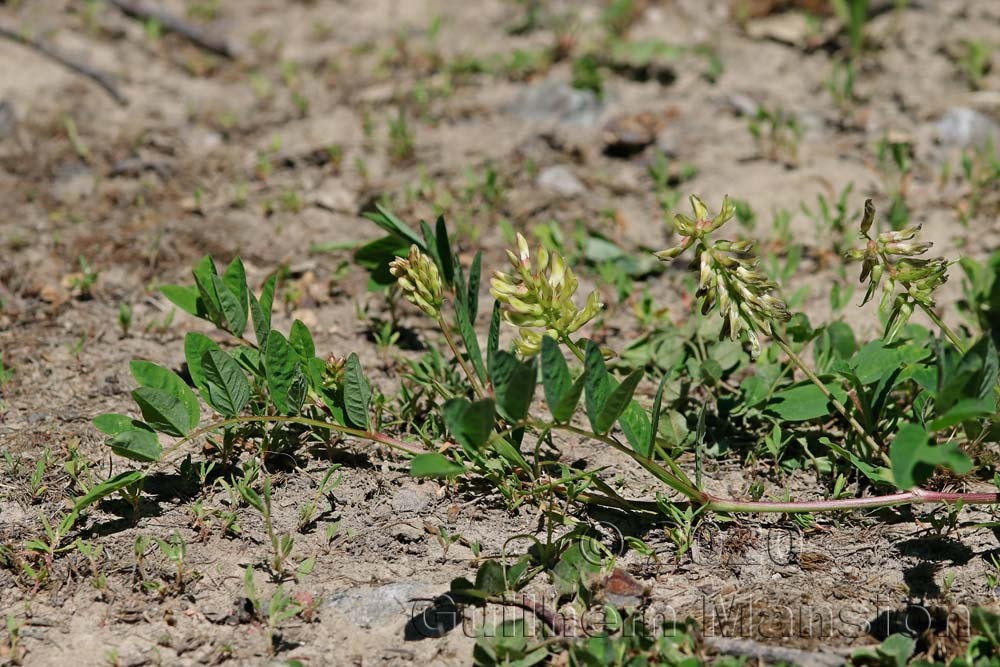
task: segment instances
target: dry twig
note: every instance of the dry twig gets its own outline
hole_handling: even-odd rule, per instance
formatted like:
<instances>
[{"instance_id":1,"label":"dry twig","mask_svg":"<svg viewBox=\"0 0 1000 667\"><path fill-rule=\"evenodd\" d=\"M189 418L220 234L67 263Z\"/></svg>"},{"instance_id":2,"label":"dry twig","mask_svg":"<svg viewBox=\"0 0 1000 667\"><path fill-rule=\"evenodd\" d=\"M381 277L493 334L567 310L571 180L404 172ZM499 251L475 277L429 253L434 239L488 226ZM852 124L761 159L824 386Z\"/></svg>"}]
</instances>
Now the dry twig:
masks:
<instances>
[{"instance_id":1,"label":"dry twig","mask_svg":"<svg viewBox=\"0 0 1000 667\"><path fill-rule=\"evenodd\" d=\"M112 77L108 74L79 61L53 46L38 39L30 37L24 33L0 26L0 38L12 41L35 50L44 56L73 71L95 82L121 106L128 106L128 99L120 90Z\"/></svg>"},{"instance_id":2,"label":"dry twig","mask_svg":"<svg viewBox=\"0 0 1000 667\"><path fill-rule=\"evenodd\" d=\"M143 21L152 20L159 24L163 30L175 33L202 49L229 59L234 59L236 54L225 39L211 34L202 28L195 26L172 14L168 13L141 0L107 0L114 6L129 17Z\"/></svg>"}]
</instances>

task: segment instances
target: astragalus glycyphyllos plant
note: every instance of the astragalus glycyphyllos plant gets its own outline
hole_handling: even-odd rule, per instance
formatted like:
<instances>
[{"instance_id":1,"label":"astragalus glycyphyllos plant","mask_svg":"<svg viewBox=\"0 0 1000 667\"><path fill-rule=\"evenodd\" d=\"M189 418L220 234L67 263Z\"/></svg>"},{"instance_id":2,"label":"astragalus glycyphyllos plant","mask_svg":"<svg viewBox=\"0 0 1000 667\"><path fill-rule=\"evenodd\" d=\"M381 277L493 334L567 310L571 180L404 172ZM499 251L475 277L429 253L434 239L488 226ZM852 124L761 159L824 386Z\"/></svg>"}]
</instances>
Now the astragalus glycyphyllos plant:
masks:
<instances>
[{"instance_id":1,"label":"astragalus glycyphyllos plant","mask_svg":"<svg viewBox=\"0 0 1000 667\"><path fill-rule=\"evenodd\" d=\"M676 445L659 434L667 406L683 419L684 404L664 395L669 376L664 376L650 406L634 397L646 374L639 368L618 379L606 366L609 350L580 334L602 307L596 290L577 305L578 280L561 255L540 248L533 257L523 236L509 255L511 271L496 273L491 283L494 305L484 356L476 331L482 256L477 255L468 270L457 260L443 220L417 232L384 209L372 217L389 235L358 250L358 260L372 271L373 282L394 288L436 324L468 382L468 392L422 375L436 413L451 440L413 440L405 427L387 428L372 407L373 390L355 353L318 356L308 327L296 320L287 336L270 327L275 280L267 280L259 297L248 286L238 258L220 276L208 257L195 268L195 287L165 287L166 295L187 312L209 321L232 337L233 345L223 346L200 334L189 333L184 345L192 387L172 371L148 362L134 362L132 371L141 386L134 393L142 418L107 414L95 420L116 453L160 468L171 454L195 438L208 437L216 456L231 464L243 456L233 446L238 440L259 442L258 458L264 461L274 453L294 457L303 438L325 441L346 438L383 444L410 458L413 475L448 478L479 474L494 484L511 505L556 495L571 501L656 512L673 503L721 512L805 512L931 502L994 503L998 494L933 491L920 487L939 466L964 475L974 466L955 437L960 426L980 443L992 437L998 364L988 335L966 351L952 331L957 350L939 353L876 341L856 353L865 359L841 358L820 377L801 357L802 346L823 333L798 320L791 340L785 332L792 317L777 285L761 270L751 242L715 238L735 213L727 197L715 216L698 197L691 198L694 217L676 216L678 243L655 255L665 261L693 252L702 316L720 313L722 338L745 340L753 359L774 342L809 383L798 386L787 372L778 375L770 401L755 408L764 420L763 429L790 428L781 419L822 422L835 410L846 427L821 439L830 460L853 467L876 488L894 485L898 493L851 498L761 501L720 498L709 493L678 464ZM869 203L860 229L865 245L863 277L890 291L900 288L905 299L933 313L933 291L945 279L946 262L916 262L913 256L927 249L912 229L869 237L875 212ZM681 498L627 499L603 480L598 470L574 470L543 454L544 448L558 447L557 433L594 440L627 455ZM500 349L500 327L504 321L517 330L512 352ZM888 399L903 390L919 397L906 407ZM218 417L203 425L199 397ZM899 333L907 309L898 309L892 329ZM792 399L809 405L811 412L781 404ZM534 400L539 379L544 389L544 406ZM160 437L179 438L164 451ZM574 371L562 352L583 365ZM252 323L257 343L244 336ZM975 390L961 389L973 375ZM710 402L713 389L699 389Z\"/></svg>"}]
</instances>

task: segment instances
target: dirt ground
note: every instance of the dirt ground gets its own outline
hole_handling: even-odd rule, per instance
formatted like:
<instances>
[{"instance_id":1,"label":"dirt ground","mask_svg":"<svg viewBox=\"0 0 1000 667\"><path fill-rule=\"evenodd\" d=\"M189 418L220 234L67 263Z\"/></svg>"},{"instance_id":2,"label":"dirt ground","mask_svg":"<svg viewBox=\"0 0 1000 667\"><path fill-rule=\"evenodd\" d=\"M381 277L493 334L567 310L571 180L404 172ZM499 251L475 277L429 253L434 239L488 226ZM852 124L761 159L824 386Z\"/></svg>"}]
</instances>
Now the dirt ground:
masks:
<instances>
[{"instance_id":1,"label":"dirt ground","mask_svg":"<svg viewBox=\"0 0 1000 667\"><path fill-rule=\"evenodd\" d=\"M853 183L852 210L868 196L887 209L892 180L878 162L875 144L890 133L913 143L913 172L906 186L914 217L945 256L983 256L1000 246L1000 221L984 213L962 226L955 211L966 192L940 175L962 148L1000 139L1000 66L972 90L952 56L964 39L1000 45L1000 4L987 0L910 0L906 9L878 11L867 27L874 46L856 80L858 102L841 111L826 87L836 54L818 29L779 13L738 25L724 1L645 1L628 37L692 48L652 72L605 72L603 96L573 89L568 61L523 78L483 73L445 79L441 63L537 48L554 41L551 27L512 35L523 5L499 0L262 0L161 3L180 17L201 4L216 11L201 23L234 45L236 59L221 58L100 2L0 0L0 26L37 37L113 76L129 103L121 107L102 88L22 45L0 40L0 361L14 373L0 384L0 544L15 548L69 503L71 483L61 464L75 448L92 460L97 479L119 472L128 463L110 456L90 418L100 413L131 411L129 361L138 357L179 369L185 332L207 326L173 309L156 287L190 281L190 267L205 253L225 262L239 253L255 286L281 265L289 268L275 317L280 327L299 317L313 329L320 353L358 353L377 385L389 392L397 382L400 352L372 345L372 318L386 315L384 295L369 293L348 252L328 247L376 237L377 229L360 217L378 195L388 195L401 219L416 221L444 202L466 251L486 250L485 266L500 268L504 219L520 231L555 220L569 235L577 219L631 251L664 248L670 239L648 170L659 154L698 171L677 187L717 205L725 192L746 200L759 215L755 235L769 239L773 211L788 210L794 241L816 247L817 227L800 209ZM477 559L463 542L445 548L431 532L440 525L498 555L509 537L539 528L537 509L526 506L511 514L491 494L414 481L389 453L362 445L338 457L344 477L311 533L297 535L296 549L316 556L314 571L286 589L317 604L314 616L284 624L277 658L261 625L239 622L245 567L267 557L258 517L241 514L242 537L225 537L192 521L191 498L171 492L171 474L151 483L138 523L113 501L89 513L79 535L104 547L97 560L108 586L95 589L89 561L76 551L55 559L54 582L36 590L10 567L0 568L0 613L20 623L20 660L32 665L256 664L295 659L311 665L469 665L478 617L440 638L421 638L408 623L416 600L444 593L453 577L474 576ZM748 518L722 526L709 522L694 551L677 562L663 529L596 513L590 518L643 538L660 552L656 563L628 553L623 561L651 591L651 613L698 618L705 634L842 655L912 621L942 643L961 641L962 616L974 605L998 606L985 578L1000 544L988 529L937 536L923 513L900 511L876 521L864 515L822 517L810 532L772 518ZM135 539L174 533L187 539L187 566L196 573L180 595L160 595L135 585ZM760 107L795 112L802 132L794 152L770 160L748 130L748 116ZM806 287L803 307L817 323L828 316L833 273L819 253L808 253L790 289ZM304 471L287 471L276 492L277 521L292 525L329 461L315 461ZM630 497L652 497L656 484L610 453L586 443L568 443L564 459L609 465ZM705 470L712 491L741 496L753 481L809 487L811 478L778 479L722 458ZM609 311L599 335L619 347L633 334L631 306L608 294ZM605 2L545 3L586 37ZM488 168L495 171L504 193L492 208L461 193ZM657 303L682 316L675 271L645 282ZM652 134L622 156L608 136L630 121ZM415 144L411 153L389 135L402 108ZM44 451L53 459L38 494L29 479ZM117 322L122 303L134 313L127 336ZM403 320L419 337L427 325L411 312ZM962 522L991 520L986 511L963 511ZM169 571L170 564L155 554L144 567ZM712 45L722 71L695 48ZM878 321L867 307L857 320Z\"/></svg>"}]
</instances>

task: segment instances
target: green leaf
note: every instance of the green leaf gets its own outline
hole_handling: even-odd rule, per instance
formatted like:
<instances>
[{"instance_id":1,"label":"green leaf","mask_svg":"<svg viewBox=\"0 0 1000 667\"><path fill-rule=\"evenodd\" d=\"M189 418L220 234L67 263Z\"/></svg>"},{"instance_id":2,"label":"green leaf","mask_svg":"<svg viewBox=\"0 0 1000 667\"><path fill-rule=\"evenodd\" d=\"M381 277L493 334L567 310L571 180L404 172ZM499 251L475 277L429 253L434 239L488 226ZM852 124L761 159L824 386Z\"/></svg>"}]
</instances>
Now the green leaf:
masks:
<instances>
[{"instance_id":1,"label":"green leaf","mask_svg":"<svg viewBox=\"0 0 1000 667\"><path fill-rule=\"evenodd\" d=\"M996 414L996 401L994 396L981 399L963 399L954 405L944 414L931 422L930 429L936 431L949 428L967 421L983 418Z\"/></svg>"},{"instance_id":2,"label":"green leaf","mask_svg":"<svg viewBox=\"0 0 1000 667\"><path fill-rule=\"evenodd\" d=\"M245 302L241 304L239 300L239 296L233 293L222 278L213 274L211 278L214 284L215 293L219 302L227 328L233 334L238 337L242 336L247 324L247 312Z\"/></svg>"},{"instance_id":3,"label":"green leaf","mask_svg":"<svg viewBox=\"0 0 1000 667\"><path fill-rule=\"evenodd\" d=\"M469 315L470 322L475 323L478 313L480 281L481 281L482 259L483 253L479 250L474 257L470 269L466 295L466 304Z\"/></svg>"},{"instance_id":4,"label":"green leaf","mask_svg":"<svg viewBox=\"0 0 1000 667\"><path fill-rule=\"evenodd\" d=\"M410 467L410 474L414 477L451 478L460 475L465 472L464 466L455 463L438 452L415 455L411 460Z\"/></svg>"},{"instance_id":5,"label":"green leaf","mask_svg":"<svg viewBox=\"0 0 1000 667\"><path fill-rule=\"evenodd\" d=\"M537 377L537 368L534 360L523 362L511 353L504 351L499 351L495 359L492 377L497 404L500 412L508 421L515 422L524 418L527 414L533 399Z\"/></svg>"},{"instance_id":6,"label":"green leaf","mask_svg":"<svg viewBox=\"0 0 1000 667\"><path fill-rule=\"evenodd\" d=\"M134 420L126 415L114 413L107 413L96 417L91 421L97 429L107 435L114 435L134 428Z\"/></svg>"},{"instance_id":7,"label":"green leaf","mask_svg":"<svg viewBox=\"0 0 1000 667\"><path fill-rule=\"evenodd\" d=\"M299 355L304 364L316 356L315 349L315 345L311 334L307 326L297 318L292 325L289 334L289 342Z\"/></svg>"},{"instance_id":8,"label":"green leaf","mask_svg":"<svg viewBox=\"0 0 1000 667\"><path fill-rule=\"evenodd\" d=\"M217 272L212 257L205 255L192 270L199 296L199 310L205 315L199 315L208 319L214 323L221 324L222 320L222 306L216 291Z\"/></svg>"},{"instance_id":9,"label":"green leaf","mask_svg":"<svg viewBox=\"0 0 1000 667\"><path fill-rule=\"evenodd\" d=\"M638 369L632 373L619 385L613 388L599 410L594 428L597 433L606 433L614 424L625 410L634 393L637 386L644 374L642 370Z\"/></svg>"},{"instance_id":10,"label":"green leaf","mask_svg":"<svg viewBox=\"0 0 1000 667\"><path fill-rule=\"evenodd\" d=\"M652 428L646 411L640 406L638 402L633 399L628 402L624 410L618 418L618 422L624 434L626 439L635 451L644 455L649 455L646 451Z\"/></svg>"},{"instance_id":11,"label":"green leaf","mask_svg":"<svg viewBox=\"0 0 1000 667\"><path fill-rule=\"evenodd\" d=\"M186 409L184 405L178 398L164 390L151 387L140 387L132 392L132 396L138 405L145 421L155 430L178 437L183 437L193 428Z\"/></svg>"},{"instance_id":12,"label":"green leaf","mask_svg":"<svg viewBox=\"0 0 1000 667\"><path fill-rule=\"evenodd\" d=\"M964 399L984 399L994 396L1000 365L992 338L987 334L978 340L961 358L948 348L942 349L938 356L938 374L935 398L935 408L938 415L942 414Z\"/></svg>"},{"instance_id":13,"label":"green leaf","mask_svg":"<svg viewBox=\"0 0 1000 667\"><path fill-rule=\"evenodd\" d=\"M493 375L494 363L499 347L499 336L501 317L501 309L499 301L494 301L487 344L487 370L490 377Z\"/></svg>"},{"instance_id":14,"label":"green leaf","mask_svg":"<svg viewBox=\"0 0 1000 667\"><path fill-rule=\"evenodd\" d=\"M185 357L189 374L195 386L204 394L205 390L205 374L202 365L202 359L207 351L220 349L216 343L206 336L197 332L188 332L185 337L184 345Z\"/></svg>"},{"instance_id":15,"label":"green leaf","mask_svg":"<svg viewBox=\"0 0 1000 667\"><path fill-rule=\"evenodd\" d=\"M233 358L223 351L217 350L206 350L202 359L202 364L205 374L206 390L203 395L208 403L226 417L234 417L240 414L250 399L251 389L244 372Z\"/></svg>"},{"instance_id":16,"label":"green leaf","mask_svg":"<svg viewBox=\"0 0 1000 667\"><path fill-rule=\"evenodd\" d=\"M191 287L175 285L162 285L160 288L161 293L171 302L186 312L197 317L203 317L205 314L203 307L199 307L199 292L195 287Z\"/></svg>"},{"instance_id":17,"label":"green leaf","mask_svg":"<svg viewBox=\"0 0 1000 667\"><path fill-rule=\"evenodd\" d=\"M455 311L460 333L466 348L467 354L481 382L485 384L487 378L486 369L483 363L482 354L477 337L467 310L467 306L461 301L456 301L455 306Z\"/></svg>"},{"instance_id":18,"label":"green leaf","mask_svg":"<svg viewBox=\"0 0 1000 667\"><path fill-rule=\"evenodd\" d=\"M249 292L244 265L239 257L235 257L228 266L223 275L222 279L227 289L234 297L239 307L240 313L239 317L242 324L239 335L241 337L247 323L249 314L247 305Z\"/></svg>"},{"instance_id":19,"label":"green leaf","mask_svg":"<svg viewBox=\"0 0 1000 667\"><path fill-rule=\"evenodd\" d=\"M902 367L911 365L926 358L932 354L932 349L926 346L903 342L890 345L881 340L875 340L862 347L849 363L861 382L866 385L872 383ZM900 381L909 376L900 376Z\"/></svg>"},{"instance_id":20,"label":"green leaf","mask_svg":"<svg viewBox=\"0 0 1000 667\"><path fill-rule=\"evenodd\" d=\"M453 285L455 280L455 260L452 254L450 242L445 221L443 216L438 216L436 223L436 230L434 236L436 243L437 256L439 260L443 280L447 286Z\"/></svg>"},{"instance_id":21,"label":"green leaf","mask_svg":"<svg viewBox=\"0 0 1000 667\"><path fill-rule=\"evenodd\" d=\"M880 664L886 667L906 667L915 649L915 639L905 634L898 633L891 635L884 640L881 646L877 647L877 651L882 658Z\"/></svg>"},{"instance_id":22,"label":"green leaf","mask_svg":"<svg viewBox=\"0 0 1000 667\"><path fill-rule=\"evenodd\" d=\"M368 430L369 426L369 410L371 395L371 388L362 368L359 358L355 353L351 353L345 365L344 378L344 399L345 413L352 426Z\"/></svg>"},{"instance_id":23,"label":"green leaf","mask_svg":"<svg viewBox=\"0 0 1000 667\"><path fill-rule=\"evenodd\" d=\"M256 338L259 346L264 344L270 331L274 292L276 287L276 277L272 275L264 283L259 300L252 292L248 294L250 309L252 316Z\"/></svg>"},{"instance_id":24,"label":"green leaf","mask_svg":"<svg viewBox=\"0 0 1000 667\"><path fill-rule=\"evenodd\" d=\"M143 462L158 462L162 454L162 448L156 435L153 431L143 428L120 432L111 438L108 442L115 454L133 460Z\"/></svg>"},{"instance_id":25,"label":"green leaf","mask_svg":"<svg viewBox=\"0 0 1000 667\"><path fill-rule=\"evenodd\" d=\"M394 215L391 211L376 203L375 205L376 213L369 212L364 214L365 217L374 222L380 227L388 232L402 237L406 239L407 245L411 244L415 244L422 250L426 252L428 249L423 240L414 230Z\"/></svg>"},{"instance_id":26,"label":"green leaf","mask_svg":"<svg viewBox=\"0 0 1000 667\"><path fill-rule=\"evenodd\" d=\"M780 418L789 421L805 421L827 416L833 413L834 409L830 406L827 398L819 388L810 382L774 394L767 405L767 410L775 414ZM834 385L826 385L832 394L842 402L846 400L847 395L841 387Z\"/></svg>"},{"instance_id":27,"label":"green leaf","mask_svg":"<svg viewBox=\"0 0 1000 667\"><path fill-rule=\"evenodd\" d=\"M133 360L130 365L131 372L141 387L161 390L175 398L184 408L186 419L183 423L185 433L198 425L200 418L200 407L196 396L189 386L174 372L151 362L139 360Z\"/></svg>"},{"instance_id":28,"label":"green leaf","mask_svg":"<svg viewBox=\"0 0 1000 667\"><path fill-rule=\"evenodd\" d=\"M890 469L882 466L875 466L865 461L853 453L845 449L826 437L821 437L820 442L833 451L848 460L864 474L870 480L877 483L894 484L894 480Z\"/></svg>"},{"instance_id":29,"label":"green leaf","mask_svg":"<svg viewBox=\"0 0 1000 667\"><path fill-rule=\"evenodd\" d=\"M909 489L926 481L939 465L947 468L959 475L964 475L972 469L972 460L958 448L957 443L951 442L935 445L923 427L913 424L906 424L900 429L890 447L890 458L893 478L897 487L904 490Z\"/></svg>"},{"instance_id":30,"label":"green leaf","mask_svg":"<svg viewBox=\"0 0 1000 667\"><path fill-rule=\"evenodd\" d=\"M263 359L266 379L272 401L279 412L286 414L297 412L299 405L297 385L304 382L297 354L290 344L280 332L271 329L268 336Z\"/></svg>"},{"instance_id":31,"label":"green leaf","mask_svg":"<svg viewBox=\"0 0 1000 667\"><path fill-rule=\"evenodd\" d=\"M493 400L488 398L473 403L463 398L454 398L446 402L443 407L443 415L445 423L448 429L459 443L468 450L476 452L487 442L493 430L495 415L495 405Z\"/></svg>"},{"instance_id":32,"label":"green leaf","mask_svg":"<svg viewBox=\"0 0 1000 667\"><path fill-rule=\"evenodd\" d=\"M77 498L74 502L73 511L78 513L84 509L94 504L105 497L119 490L135 483L143 479L144 473L139 470L133 470L120 473L114 477L94 486L84 495Z\"/></svg>"},{"instance_id":33,"label":"green leaf","mask_svg":"<svg viewBox=\"0 0 1000 667\"><path fill-rule=\"evenodd\" d=\"M389 269L389 263L398 256L406 256L411 243L396 234L374 240L355 251L354 258L355 262L370 272L370 289L382 288L396 283L396 277L392 275ZM422 240L419 247L424 247Z\"/></svg>"},{"instance_id":34,"label":"green leaf","mask_svg":"<svg viewBox=\"0 0 1000 667\"><path fill-rule=\"evenodd\" d=\"M504 593L507 589L507 584L503 566L497 560L486 560L480 566L476 574L475 589L483 592L488 596L498 596Z\"/></svg>"},{"instance_id":35,"label":"green leaf","mask_svg":"<svg viewBox=\"0 0 1000 667\"><path fill-rule=\"evenodd\" d=\"M1000 616L980 607L976 607L971 611L970 618L972 627L986 638L992 647L996 648L1000 647Z\"/></svg>"},{"instance_id":36,"label":"green leaf","mask_svg":"<svg viewBox=\"0 0 1000 667\"><path fill-rule=\"evenodd\" d=\"M655 443L659 428L660 416L662 408L662 401L664 390L670 375L665 374L659 384L655 395L651 413L651 426L649 442L644 451L639 452L648 458L654 450Z\"/></svg>"},{"instance_id":37,"label":"green leaf","mask_svg":"<svg viewBox=\"0 0 1000 667\"><path fill-rule=\"evenodd\" d=\"M833 361L847 361L857 352L857 345L853 331L850 326L843 322L833 322L821 329L814 345L814 357L818 371L825 372L829 370Z\"/></svg>"},{"instance_id":38,"label":"green leaf","mask_svg":"<svg viewBox=\"0 0 1000 667\"><path fill-rule=\"evenodd\" d=\"M584 374L586 398L585 403L587 415L591 425L596 432L600 412L612 390L612 380L608 372L601 352L598 346L591 341L587 341L584 362L585 370Z\"/></svg>"},{"instance_id":39,"label":"green leaf","mask_svg":"<svg viewBox=\"0 0 1000 667\"><path fill-rule=\"evenodd\" d=\"M567 363L557 342L549 336L543 336L541 347L542 377L543 385L546 401L551 411L557 405L573 383Z\"/></svg>"},{"instance_id":40,"label":"green leaf","mask_svg":"<svg viewBox=\"0 0 1000 667\"><path fill-rule=\"evenodd\" d=\"M631 397L642 376L641 370L634 371L620 386L609 374L599 347L591 341L587 341L585 357L585 369L586 411L592 428L598 433L606 433L629 406ZM626 431L626 436L637 450L644 447L648 438L648 421L639 420L636 411L631 409L623 427Z\"/></svg>"},{"instance_id":41,"label":"green leaf","mask_svg":"<svg viewBox=\"0 0 1000 667\"><path fill-rule=\"evenodd\" d=\"M577 405L584 390L586 378L586 373L581 373L577 380L573 382L555 406L550 406L550 410L555 420L560 423L564 423L569 422L576 410Z\"/></svg>"}]
</instances>

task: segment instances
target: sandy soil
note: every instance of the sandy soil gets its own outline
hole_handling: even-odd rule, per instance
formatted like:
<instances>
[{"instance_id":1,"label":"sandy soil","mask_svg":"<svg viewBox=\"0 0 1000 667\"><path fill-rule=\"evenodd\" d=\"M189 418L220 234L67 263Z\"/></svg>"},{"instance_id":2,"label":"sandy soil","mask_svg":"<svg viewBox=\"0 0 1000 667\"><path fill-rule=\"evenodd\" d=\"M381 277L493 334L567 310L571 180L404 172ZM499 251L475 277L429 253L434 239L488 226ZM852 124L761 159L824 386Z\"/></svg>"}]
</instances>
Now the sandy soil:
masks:
<instances>
[{"instance_id":1,"label":"sandy soil","mask_svg":"<svg viewBox=\"0 0 1000 667\"><path fill-rule=\"evenodd\" d=\"M856 84L860 102L841 111L825 86L836 54L783 13L737 25L724 2L648 2L629 33L632 39L658 38L683 48L712 43L723 68L712 81L710 61L693 50L661 64L659 75L606 74L603 98L572 90L566 61L524 80L480 73L445 80L441 63L472 55L484 58L552 43L551 28L512 36L516 2L423 0L221 0L206 27L235 45L236 60L219 59L171 34L159 35L101 2L0 1L0 26L33 34L114 76L130 103L120 107L102 89L21 45L0 40L0 351L13 376L0 389L0 449L6 458L0 489L0 544L15 550L70 500L72 484L61 464L75 448L91 459L97 479L122 470L89 420L99 412L131 410L128 361L137 357L180 368L183 335L205 325L173 310L156 286L188 280L190 267L205 253L224 261L241 254L253 285L284 264L289 268L275 321L282 327L299 317L313 328L319 350L341 356L356 350L382 390L397 386L400 354L371 345L371 317L385 317L384 297L366 291L366 279L343 251L315 252L320 245L374 239L377 230L359 217L382 194L406 221L428 216L444 201L466 250L485 249L487 267L503 262L502 219L521 231L552 220L570 234L577 219L631 251L664 248L670 237L647 170L659 153L698 171L677 189L717 203L726 192L748 201L758 214L756 237L772 239L772 212L791 211L791 236L808 250L789 291L804 287L802 306L817 323L829 316L829 289L836 280L815 225L799 208L853 183L852 210L870 196L885 210L894 179L881 171L874 146L889 133L913 141L913 171L907 190L914 217L947 256L984 256L999 246L1000 227L993 209L962 225L955 211L968 193L954 180L941 184L942 165L992 132L1000 141L1000 66L973 91L950 56L965 38L1000 44L1000 5L989 0L911 1L907 10L880 12L868 26L874 44ZM924 609L933 617L932 651L953 649L968 607L997 605L984 577L999 540L988 530L936 536L924 515L903 511L872 517L827 517L808 533L771 518L707 525L694 552L677 561L663 527L596 512L588 520L608 522L657 548L658 563L627 553L622 560L651 590L652 612L697 617L707 635L749 638L762 643L834 651L871 643ZM14 567L0 567L0 613L21 621L19 656L26 665L263 664L273 659L266 629L240 620L244 567L262 562L268 552L257 516L241 513L242 536L223 536L215 523L202 531L172 473L152 482L138 523L115 501L89 514L79 536L104 546L97 562L108 583L98 591L87 558L71 551L54 560L54 584L36 589ZM317 557L314 572L285 589L316 603L315 613L282 626L279 659L338 665L470 664L475 618L441 638L413 637L410 600L440 595L454 577L475 575L476 559L462 542L445 549L431 532L440 525L498 555L507 537L538 529L536 508L510 513L488 492L412 481L403 462L361 444L338 457L344 477L311 532L297 535L296 550ZM139 586L133 545L138 535L165 536L176 531L187 539L190 580L180 594L161 595ZM760 106L797 113L802 131L795 153L769 158L748 131L747 114ZM757 478L774 487L808 488L808 475L783 480L724 457L705 470L715 490L739 496ZM279 474L277 521L289 525L330 461ZM568 443L564 458L608 465L633 497L650 497L656 486L621 460L586 443ZM648 145L624 157L606 149L608 132L642 111L654 122ZM619 347L635 332L630 307L606 290L611 307L598 334ZM643 285L676 318L685 316L680 274L671 270ZM393 160L388 127L402 107L416 143L413 155ZM583 40L601 12L602 2L548 3L549 10L574 16ZM461 193L488 168L495 169L504 193L493 207ZM979 134L952 137L941 123L959 108L974 110ZM72 283L82 257L98 275L86 294ZM44 451L51 457L41 493L33 492L30 477ZM116 321L122 303L132 307L134 324L125 336ZM170 573L170 563L152 554L143 568ZM161 4L182 17L194 3L171 0ZM410 312L402 322L420 336L427 325ZM877 319L868 307L857 316L860 331ZM963 522L989 518L979 511L962 513ZM222 491L204 500L210 507L224 504Z\"/></svg>"}]
</instances>

